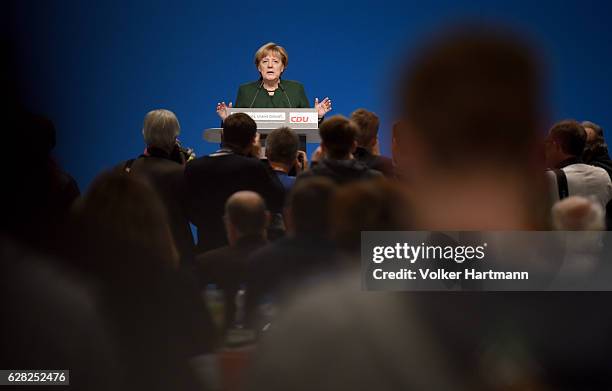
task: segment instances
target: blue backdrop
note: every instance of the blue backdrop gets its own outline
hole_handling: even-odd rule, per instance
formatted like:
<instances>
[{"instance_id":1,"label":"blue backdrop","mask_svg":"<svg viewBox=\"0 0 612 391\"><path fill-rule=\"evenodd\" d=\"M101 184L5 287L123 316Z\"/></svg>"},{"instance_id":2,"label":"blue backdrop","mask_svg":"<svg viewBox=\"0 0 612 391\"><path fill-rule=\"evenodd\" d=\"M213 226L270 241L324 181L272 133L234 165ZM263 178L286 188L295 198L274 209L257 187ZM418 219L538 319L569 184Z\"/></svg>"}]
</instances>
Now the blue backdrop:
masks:
<instances>
[{"instance_id":1,"label":"blue backdrop","mask_svg":"<svg viewBox=\"0 0 612 391\"><path fill-rule=\"evenodd\" d=\"M234 100L238 85L258 77L252 61L255 50L263 43L273 41L283 45L289 52L289 65L284 78L302 81L310 98L329 96L334 101L334 113L350 114L355 108L364 107L379 113L382 119L381 136L382 152L389 152L390 94L395 68L402 57L435 31L466 19L506 25L532 38L539 46L548 66L550 86L550 119L572 118L593 120L608 129L612 126L612 114L608 108L612 95L612 81L608 70L612 57L612 29L609 25L610 6L603 2L555 1L537 2L529 1L495 2L484 0L373 2L248 2L237 0L227 2L131 1L63 1L17 2L10 16L19 46L19 55L26 80L24 94L31 109L46 114L55 122L58 132L57 159L84 189L99 171L142 152L143 146L141 131L143 115L153 108L166 108L176 112L182 127L181 140L202 156L216 147L201 140L202 129L219 124L214 110L216 102Z\"/></svg>"}]
</instances>

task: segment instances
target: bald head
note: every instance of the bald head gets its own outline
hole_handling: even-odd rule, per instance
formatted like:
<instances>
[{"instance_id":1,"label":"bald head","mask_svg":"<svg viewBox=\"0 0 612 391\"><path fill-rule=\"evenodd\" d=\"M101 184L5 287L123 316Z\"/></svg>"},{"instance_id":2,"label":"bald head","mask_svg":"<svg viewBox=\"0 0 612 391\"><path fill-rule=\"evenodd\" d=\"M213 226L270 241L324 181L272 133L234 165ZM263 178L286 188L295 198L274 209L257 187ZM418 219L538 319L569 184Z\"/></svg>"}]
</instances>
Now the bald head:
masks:
<instances>
[{"instance_id":1,"label":"bald head","mask_svg":"<svg viewBox=\"0 0 612 391\"><path fill-rule=\"evenodd\" d=\"M587 198L579 196L572 196L559 201L553 206L552 211L553 225L555 229L560 230L582 231L601 230L605 230L605 213L602 207L593 201Z\"/></svg>"},{"instance_id":2,"label":"bald head","mask_svg":"<svg viewBox=\"0 0 612 391\"><path fill-rule=\"evenodd\" d=\"M225 207L225 212L226 222L228 226L228 235L231 236L230 231L233 229L238 237L249 235L263 234L267 225L268 217L265 202L259 194L251 191L239 191L230 196L226 202Z\"/></svg>"}]
</instances>

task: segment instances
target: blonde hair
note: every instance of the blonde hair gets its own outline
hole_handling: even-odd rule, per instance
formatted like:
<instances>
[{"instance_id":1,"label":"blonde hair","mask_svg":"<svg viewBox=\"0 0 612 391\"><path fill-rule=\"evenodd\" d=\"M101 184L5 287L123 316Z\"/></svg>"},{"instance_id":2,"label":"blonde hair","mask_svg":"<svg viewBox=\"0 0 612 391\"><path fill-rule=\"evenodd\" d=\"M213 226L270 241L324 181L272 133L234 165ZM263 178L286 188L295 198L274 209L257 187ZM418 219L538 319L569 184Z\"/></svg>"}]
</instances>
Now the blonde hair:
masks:
<instances>
[{"instance_id":1,"label":"blonde hair","mask_svg":"<svg viewBox=\"0 0 612 391\"><path fill-rule=\"evenodd\" d=\"M594 231L605 230L605 212L600 204L595 202L591 199L580 196L571 196L555 203L552 209L553 227L557 230L586 231Z\"/></svg>"},{"instance_id":2,"label":"blonde hair","mask_svg":"<svg viewBox=\"0 0 612 391\"><path fill-rule=\"evenodd\" d=\"M165 149L172 149L180 132L180 126L177 118L173 112L165 109L157 109L147 113L144 119L143 130L142 130L145 143L149 146Z\"/></svg>"},{"instance_id":3,"label":"blonde hair","mask_svg":"<svg viewBox=\"0 0 612 391\"><path fill-rule=\"evenodd\" d=\"M282 62L284 67L286 68L288 64L288 56L286 51L283 47L272 42L270 42L263 45L256 51L254 59L254 64L258 67L262 59L267 55L271 53L277 54L280 58Z\"/></svg>"}]
</instances>

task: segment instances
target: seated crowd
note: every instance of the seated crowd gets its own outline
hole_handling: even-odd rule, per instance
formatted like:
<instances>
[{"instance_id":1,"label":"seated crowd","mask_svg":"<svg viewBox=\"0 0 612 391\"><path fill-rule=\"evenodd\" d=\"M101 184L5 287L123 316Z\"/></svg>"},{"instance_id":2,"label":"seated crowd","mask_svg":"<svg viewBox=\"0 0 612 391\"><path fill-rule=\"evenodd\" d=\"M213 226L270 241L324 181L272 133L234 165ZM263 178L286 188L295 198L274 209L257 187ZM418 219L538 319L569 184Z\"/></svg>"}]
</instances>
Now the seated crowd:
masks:
<instances>
[{"instance_id":1,"label":"seated crowd","mask_svg":"<svg viewBox=\"0 0 612 391\"><path fill-rule=\"evenodd\" d=\"M74 282L84 300L74 305L60 294L42 300L64 309L87 312L93 338L79 339L68 333L55 340L57 351L82 349L84 360L19 362L24 367L73 366L75 383L88 371L117 373L116 380L92 381L88 389L224 389L226 382L216 356L233 330L254 330L257 351L251 354L248 371L243 371L241 388L259 390L486 389L582 389L607 379L612 319L605 310L607 296L502 294L480 295L381 295L360 291L358 271L361 231L605 229L612 192L612 165L601 127L591 122L560 121L543 137L538 70L526 46L509 37L469 32L442 39L427 47L398 82L396 118L392 131L393 160L380 155L378 144L379 120L376 114L360 108L348 118L336 114L320 123L321 144L308 161L294 130L280 127L267 135L263 151L255 121L242 112L224 119L221 150L192 159L178 144L179 121L171 111L160 109L146 114L142 131L146 152L100 175L82 197L71 179L47 160L51 148L41 149L40 165L22 166L23 173L39 172L40 184L24 183L22 189L50 196L49 210L62 210L62 218L31 209L34 200L14 200L27 214L4 223L3 258L19 252L25 258L48 257L56 260L57 272ZM49 239L29 238L24 227L35 223L44 226ZM2 266L18 279L2 288L11 293L28 272ZM29 346L18 338L7 343L7 355ZM59 329L73 322L58 315ZM197 242L192 237L190 223L197 227ZM40 129L40 122L28 122L28 127ZM221 309L211 298L221 299Z\"/></svg>"}]
</instances>

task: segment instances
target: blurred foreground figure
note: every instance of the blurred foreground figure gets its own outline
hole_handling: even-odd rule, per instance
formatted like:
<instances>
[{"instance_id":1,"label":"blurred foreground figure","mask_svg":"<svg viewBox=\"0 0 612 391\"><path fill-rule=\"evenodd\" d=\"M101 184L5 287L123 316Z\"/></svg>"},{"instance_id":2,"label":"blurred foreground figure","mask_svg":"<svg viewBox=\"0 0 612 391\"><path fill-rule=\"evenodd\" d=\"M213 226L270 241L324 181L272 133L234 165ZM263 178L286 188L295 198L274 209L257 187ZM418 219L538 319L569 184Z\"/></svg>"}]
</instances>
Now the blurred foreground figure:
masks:
<instances>
[{"instance_id":1,"label":"blurred foreground figure","mask_svg":"<svg viewBox=\"0 0 612 391\"><path fill-rule=\"evenodd\" d=\"M601 254L603 247L603 234L597 231L605 230L605 212L599 203L591 199L579 196L571 196L555 203L552 209L553 228L562 231L573 231L571 238L565 244L566 253L563 264L558 272L558 276L576 283L576 285L597 278L607 272L607 254Z\"/></svg>"},{"instance_id":2,"label":"blurred foreground figure","mask_svg":"<svg viewBox=\"0 0 612 391\"><path fill-rule=\"evenodd\" d=\"M0 237L0 288L4 320L0 326L0 364L2 368L30 370L43 369L69 370L70 390L120 390L121 381L111 374L118 372L113 341L107 333L105 319L101 317L91 292L70 273L48 257L22 247L4 237ZM39 386L35 389L57 389L63 386ZM29 388L25 386L13 389Z\"/></svg>"},{"instance_id":3,"label":"blurred foreground figure","mask_svg":"<svg viewBox=\"0 0 612 391\"><path fill-rule=\"evenodd\" d=\"M322 276L336 273L339 266L336 261L336 246L330 239L330 227L331 203L337 186L328 178L315 177L299 180L289 194L285 217L289 232L287 236L269 244L254 253L248 261L246 306L247 312L247 320L250 326L260 331L263 321L260 309L267 304L285 305L294 292L302 285L311 283Z\"/></svg>"},{"instance_id":4,"label":"blurred foreground figure","mask_svg":"<svg viewBox=\"0 0 612 391\"><path fill-rule=\"evenodd\" d=\"M361 249L361 231L398 231L409 230L411 226L411 209L403 191L396 183L380 179L369 181L355 182L339 188L333 199L330 210L331 216L332 237L340 249L350 256L359 257Z\"/></svg>"},{"instance_id":5,"label":"blurred foreground figure","mask_svg":"<svg viewBox=\"0 0 612 391\"><path fill-rule=\"evenodd\" d=\"M571 196L560 201L555 204L552 209L553 228L557 230L576 231L596 231L605 229L605 225L604 212L601 205L584 197L578 196Z\"/></svg>"},{"instance_id":6,"label":"blurred foreground figure","mask_svg":"<svg viewBox=\"0 0 612 391\"><path fill-rule=\"evenodd\" d=\"M321 288L304 292L262 344L253 374L253 390L317 390L542 389L590 389L609 380L610 328L612 321L604 295L542 292L417 292L389 293L360 291L360 275L356 273ZM487 29L454 32L426 46L399 84L398 117L393 134L393 154L400 177L406 178L415 228L425 230L537 230L546 228L548 206L543 163L539 158L542 94L537 66L527 47L514 38Z\"/></svg>"},{"instance_id":7,"label":"blurred foreground figure","mask_svg":"<svg viewBox=\"0 0 612 391\"><path fill-rule=\"evenodd\" d=\"M58 166L51 154L56 142L55 129L51 121L43 117L26 113L19 101L19 67L11 61L12 48L3 35L0 45L3 60L0 64L0 73L5 99L1 110L4 152L0 157L1 164L4 168L2 193L3 201L0 205L0 300L3 320L0 324L0 368L5 369L44 369L69 370L70 390L117 391L120 382L108 375L116 371L113 345L91 291L71 271L66 269L51 252L56 234L68 216L71 205L80 194L75 180ZM68 388L60 386L39 386L35 389L42 390ZM31 389L31 386L3 386L2 389Z\"/></svg>"},{"instance_id":8,"label":"blurred foreground figure","mask_svg":"<svg viewBox=\"0 0 612 391\"><path fill-rule=\"evenodd\" d=\"M174 245L164 205L151 186L135 177L121 175L103 174L94 181L86 194L75 206L74 232L66 246L73 263L96 289L101 310L104 315L119 356L119 371L115 374L126 390L197 390L211 381L212 353L215 346L215 336L212 320L192 280L184 276L184 271L178 268L179 255Z\"/></svg>"}]
</instances>

